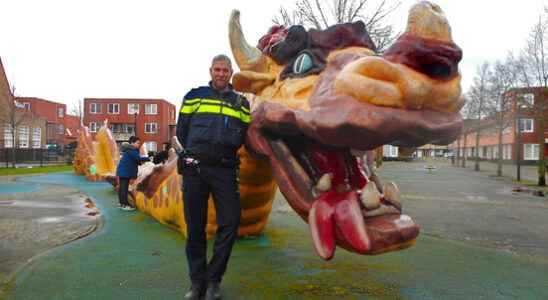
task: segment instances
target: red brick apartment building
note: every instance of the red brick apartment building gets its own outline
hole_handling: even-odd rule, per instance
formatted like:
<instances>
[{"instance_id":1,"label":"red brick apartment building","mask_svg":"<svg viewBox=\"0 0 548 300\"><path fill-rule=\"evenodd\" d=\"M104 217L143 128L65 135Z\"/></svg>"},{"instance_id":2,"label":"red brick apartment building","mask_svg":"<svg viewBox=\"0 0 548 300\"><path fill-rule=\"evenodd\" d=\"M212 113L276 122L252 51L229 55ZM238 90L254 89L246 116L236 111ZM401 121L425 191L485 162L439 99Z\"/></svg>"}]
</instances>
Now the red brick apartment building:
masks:
<instances>
[{"instance_id":1,"label":"red brick apartment building","mask_svg":"<svg viewBox=\"0 0 548 300\"><path fill-rule=\"evenodd\" d=\"M163 145L169 142L170 138L175 134L176 114L176 106L163 99L133 99L111 98L84 98L84 125L88 126L92 135L100 128L104 120L108 120L109 125L116 141L120 143L127 140L132 135L136 135L141 138L147 151L159 151L163 150Z\"/></svg>"},{"instance_id":2,"label":"red brick apartment building","mask_svg":"<svg viewBox=\"0 0 548 300\"><path fill-rule=\"evenodd\" d=\"M0 115L0 148L38 149L42 149L54 144L62 147L76 140L77 136L76 131L80 123L79 118L75 116L67 115L66 105L48 100L34 97L19 97L13 95L0 58L0 107L8 107L8 101L15 101L16 107L15 113L19 121L16 129L12 129L8 121L10 113L5 110ZM15 142L13 139L12 130L15 130Z\"/></svg>"},{"instance_id":3,"label":"red brick apartment building","mask_svg":"<svg viewBox=\"0 0 548 300\"><path fill-rule=\"evenodd\" d=\"M510 125L503 131L502 146L502 159L509 161L516 161L518 150L516 119L516 115L518 111L518 103L517 99L530 103L526 105L520 104L519 108L521 140L520 159L526 161L533 163L538 160L539 154L539 150L538 137L540 132L532 111L541 109L541 107L548 108L548 95L541 86L532 88L520 88L514 89L509 92L512 100L511 110L505 113L505 117ZM492 119L483 119L479 124L482 128L480 133L479 150L478 154L481 159L494 160L498 158L498 134L496 126L496 122ZM475 157L476 137L475 129L478 125L478 121L475 122L465 122L463 133L459 139L460 143L460 155L462 158L463 153L468 157ZM456 141L448 147L456 154L459 143ZM548 125L544 131L544 143L548 144ZM545 145L544 156L548 156L548 149ZM545 116L548 116L548 111L544 111ZM466 138L466 144L463 142Z\"/></svg>"},{"instance_id":4,"label":"red brick apartment building","mask_svg":"<svg viewBox=\"0 0 548 300\"><path fill-rule=\"evenodd\" d=\"M38 115L46 119L46 144L68 145L68 144L77 140L77 131L80 124L79 117L67 114L66 104L64 104L48 100L34 97L15 97L16 101L25 109L30 110L34 115Z\"/></svg>"}]
</instances>

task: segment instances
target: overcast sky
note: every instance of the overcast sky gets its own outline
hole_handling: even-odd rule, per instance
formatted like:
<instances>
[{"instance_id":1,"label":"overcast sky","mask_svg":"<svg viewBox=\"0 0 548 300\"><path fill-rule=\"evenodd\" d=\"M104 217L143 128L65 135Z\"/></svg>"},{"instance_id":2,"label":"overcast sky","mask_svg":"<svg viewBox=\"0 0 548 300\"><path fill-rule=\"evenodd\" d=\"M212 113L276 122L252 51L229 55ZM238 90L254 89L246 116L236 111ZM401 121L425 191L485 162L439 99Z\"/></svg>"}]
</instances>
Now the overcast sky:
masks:
<instances>
[{"instance_id":1,"label":"overcast sky","mask_svg":"<svg viewBox=\"0 0 548 300\"><path fill-rule=\"evenodd\" d=\"M247 40L254 45L272 24L272 19L280 6L292 7L295 0L248 1L238 0L216 1L207 0L191 1L122 1L116 0L60 1L0 0L0 29L2 33L0 40L0 54L10 83L16 86L16 95L38 97L64 103L70 107L85 97L163 98L177 105L186 91L193 87L206 84L209 79L208 68L212 57L220 52L230 54L227 25L232 8L241 10L241 20ZM477 64L504 58L509 50L519 50L524 44L528 33L548 0L460 0L434 0L445 12L453 30L453 40L464 50L464 58L460 65L465 90L470 86ZM408 9L416 0L403 0L391 17L397 31L404 31Z\"/></svg>"}]
</instances>

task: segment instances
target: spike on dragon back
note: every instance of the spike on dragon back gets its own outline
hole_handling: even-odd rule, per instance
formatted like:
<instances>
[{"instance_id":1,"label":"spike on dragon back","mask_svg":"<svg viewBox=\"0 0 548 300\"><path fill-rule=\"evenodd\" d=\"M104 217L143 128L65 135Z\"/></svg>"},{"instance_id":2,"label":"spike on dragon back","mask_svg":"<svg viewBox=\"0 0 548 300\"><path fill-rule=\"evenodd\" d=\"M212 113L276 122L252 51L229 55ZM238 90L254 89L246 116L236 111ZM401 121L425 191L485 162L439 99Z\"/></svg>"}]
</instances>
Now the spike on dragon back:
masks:
<instances>
[{"instance_id":1,"label":"spike on dragon back","mask_svg":"<svg viewBox=\"0 0 548 300\"><path fill-rule=\"evenodd\" d=\"M403 249L413 245L419 233L419 226L408 216L401 213L400 191L394 182L381 183L370 169L359 164L361 156L366 152L386 144L407 147L416 147L427 143L447 144L456 139L462 128L462 120L459 112L463 104L458 67L463 51L452 41L450 25L438 5L423 1L410 8L407 29L386 52L379 55L362 22L338 24L323 30L306 30L301 26L273 27L260 40L257 47L250 46L243 35L238 10L232 13L229 23L229 40L233 55L240 69L232 78L235 90L252 95L252 121L246 137L246 147L239 150L242 161L240 176L242 220L238 236L261 235L268 220L277 186L293 209L309 226L316 253L325 260L332 259L337 246L356 253L370 255ZM130 192L139 209L155 217L161 222L184 232L185 228L180 187L181 179L176 170L177 155L172 151L165 165L146 164L140 167L139 176L132 184ZM97 141L101 146L95 148L84 128L81 135L75 169L84 173L95 164L96 175L117 185L108 166L115 165L116 152L110 136ZM210 198L207 232L210 237L215 232L214 209Z\"/></svg>"}]
</instances>

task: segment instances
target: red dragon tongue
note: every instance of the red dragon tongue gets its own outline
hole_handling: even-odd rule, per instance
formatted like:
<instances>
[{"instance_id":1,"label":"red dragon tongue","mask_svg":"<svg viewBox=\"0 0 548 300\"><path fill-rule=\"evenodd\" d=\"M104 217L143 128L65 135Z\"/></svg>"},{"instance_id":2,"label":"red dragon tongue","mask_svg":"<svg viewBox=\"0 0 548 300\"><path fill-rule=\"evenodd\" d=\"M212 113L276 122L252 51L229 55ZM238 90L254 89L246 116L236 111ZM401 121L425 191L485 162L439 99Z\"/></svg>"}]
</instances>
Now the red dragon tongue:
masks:
<instances>
[{"instance_id":1,"label":"red dragon tongue","mask_svg":"<svg viewBox=\"0 0 548 300\"><path fill-rule=\"evenodd\" d=\"M357 194L355 191L351 191L351 192L340 194L341 200L336 204L334 216L337 225L348 244L359 253L364 253L369 250L371 246L371 242L367 233L362 213L358 203Z\"/></svg>"},{"instance_id":2,"label":"red dragon tongue","mask_svg":"<svg viewBox=\"0 0 548 300\"><path fill-rule=\"evenodd\" d=\"M328 260L333 257L335 249L335 227L336 225L343 236L346 243L359 253L364 253L370 249L371 243L366 230L365 225L358 202L356 192L352 191L351 192L339 193L332 190L321 195L315 200L309 213L308 219L314 245L317 252L323 259Z\"/></svg>"}]
</instances>

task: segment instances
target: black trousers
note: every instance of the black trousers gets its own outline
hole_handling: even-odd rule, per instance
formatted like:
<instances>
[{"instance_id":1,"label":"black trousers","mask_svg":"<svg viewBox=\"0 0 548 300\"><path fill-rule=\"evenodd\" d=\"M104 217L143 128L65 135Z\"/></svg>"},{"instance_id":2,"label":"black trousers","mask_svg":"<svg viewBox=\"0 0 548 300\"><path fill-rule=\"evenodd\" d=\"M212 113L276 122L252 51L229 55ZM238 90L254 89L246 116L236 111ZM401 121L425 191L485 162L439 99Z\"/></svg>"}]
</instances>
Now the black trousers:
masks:
<instances>
[{"instance_id":1,"label":"black trousers","mask_svg":"<svg viewBox=\"0 0 548 300\"><path fill-rule=\"evenodd\" d=\"M239 197L237 175L238 167L227 167L200 165L200 167L183 167L183 182L184 212L187 229L187 237L186 252L191 280L193 284L202 285L208 282L220 282L226 269L237 234L241 212ZM216 221L218 225L214 244L212 259L207 264L207 245L206 234L208 199L212 192L216 213Z\"/></svg>"},{"instance_id":2,"label":"black trousers","mask_svg":"<svg viewBox=\"0 0 548 300\"><path fill-rule=\"evenodd\" d=\"M128 201L128 194L129 184L130 178L119 177L119 190L118 192L119 202L121 206L128 205L130 205Z\"/></svg>"}]
</instances>

